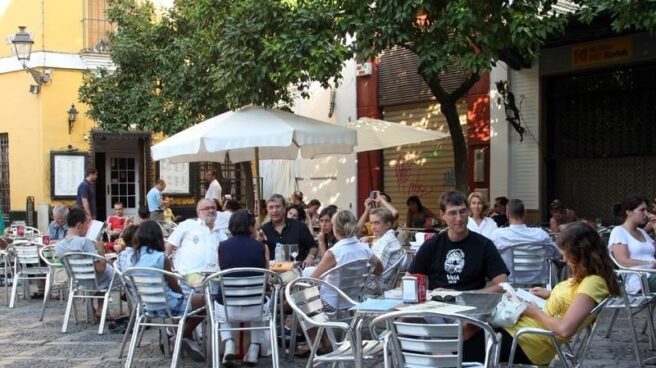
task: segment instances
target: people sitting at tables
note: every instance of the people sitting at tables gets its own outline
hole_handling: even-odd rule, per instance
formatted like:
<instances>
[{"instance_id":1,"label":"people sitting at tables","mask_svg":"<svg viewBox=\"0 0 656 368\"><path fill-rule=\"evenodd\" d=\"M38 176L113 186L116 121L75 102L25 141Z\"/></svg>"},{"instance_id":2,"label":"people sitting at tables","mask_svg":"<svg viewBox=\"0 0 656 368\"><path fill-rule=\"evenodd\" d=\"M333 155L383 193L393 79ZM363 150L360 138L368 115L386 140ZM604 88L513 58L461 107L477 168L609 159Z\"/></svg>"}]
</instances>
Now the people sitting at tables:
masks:
<instances>
[{"instance_id":1,"label":"people sitting at tables","mask_svg":"<svg viewBox=\"0 0 656 368\"><path fill-rule=\"evenodd\" d=\"M145 220L139 227L135 236L137 245L128 267L135 267L154 268L172 272L172 266L170 260L165 254L165 246L163 236L160 225L152 220ZM204 295L197 294L188 296L184 293L176 279L165 276L166 284L166 296L168 307L175 316L184 313L189 298L191 298L191 308L195 309L205 306ZM188 318L184 326L182 344L182 348L191 356L194 361L205 361L201 348L193 338L193 330L202 322L202 318ZM209 199L207 203L213 203Z\"/></svg>"},{"instance_id":2,"label":"people sitting at tables","mask_svg":"<svg viewBox=\"0 0 656 368\"><path fill-rule=\"evenodd\" d=\"M229 235L229 221L232 214L241 208L240 204L237 200L233 199L229 199L225 201L223 211L217 212L216 221L215 227L219 228L222 231Z\"/></svg>"},{"instance_id":3,"label":"people sitting at tables","mask_svg":"<svg viewBox=\"0 0 656 368\"><path fill-rule=\"evenodd\" d=\"M113 241L118 238L126 226L132 223L132 218L124 215L124 207L123 203L119 201L114 204L113 208L115 213L109 216L106 221L107 225L107 233L109 236L109 241Z\"/></svg>"},{"instance_id":4,"label":"people sitting at tables","mask_svg":"<svg viewBox=\"0 0 656 368\"><path fill-rule=\"evenodd\" d=\"M373 234L371 223L369 221L369 214L372 208L384 207L391 211L395 221L399 218L399 213L395 207L391 203L392 201L390 196L383 192L377 191L371 191L376 193L374 198L370 197L366 198L364 202L365 210L358 221L358 231L360 232L359 236L372 236Z\"/></svg>"},{"instance_id":5,"label":"people sitting at tables","mask_svg":"<svg viewBox=\"0 0 656 368\"><path fill-rule=\"evenodd\" d=\"M306 209L306 215L308 226L311 230L319 226L319 209L321 206L320 200L315 199L310 200Z\"/></svg>"},{"instance_id":6,"label":"people sitting at tables","mask_svg":"<svg viewBox=\"0 0 656 368\"><path fill-rule=\"evenodd\" d=\"M220 242L218 250L218 257L220 264L220 269L224 271L235 268L249 267L267 269L270 257L266 245L256 239L257 233L255 226L255 216L249 211L241 209L233 213L229 222L229 230L232 235L230 239ZM259 306L228 307L228 315L232 321L240 321L222 324L221 328L229 328L238 327L239 322L250 322L252 327L264 325L262 321L252 321L260 317ZM261 347L268 351L266 330L251 331L250 345L243 359L246 364L256 365ZM235 337L232 331L220 331L221 339L225 344L225 350L223 360L224 364L234 360L236 352ZM226 319L225 310L220 297L217 297L216 315L221 319ZM256 276L258 275L246 272L229 275L229 277L243 277ZM268 310L268 299L265 304L265 310Z\"/></svg>"},{"instance_id":7,"label":"people sitting at tables","mask_svg":"<svg viewBox=\"0 0 656 368\"><path fill-rule=\"evenodd\" d=\"M196 210L198 217L181 222L174 230L166 241L166 254L174 254L174 269L183 276L192 287L198 287L202 281L201 273L218 271L218 264L217 251L219 242L228 239L224 232L215 227L216 213L216 203L212 200L203 198L198 202Z\"/></svg>"},{"instance_id":8,"label":"people sitting at tables","mask_svg":"<svg viewBox=\"0 0 656 368\"><path fill-rule=\"evenodd\" d=\"M498 227L495 221L489 217L487 215L489 208L489 204L485 196L480 192L474 191L468 197L468 202L470 214L467 224L468 229L474 232L476 232L488 238L490 238L492 232Z\"/></svg>"},{"instance_id":9,"label":"people sitting at tables","mask_svg":"<svg viewBox=\"0 0 656 368\"><path fill-rule=\"evenodd\" d=\"M550 204L551 219L550 217L550 228L553 233L558 233L562 228L565 225L579 220L576 214L572 209L566 208L563 205L557 198Z\"/></svg>"},{"instance_id":10,"label":"people sitting at tables","mask_svg":"<svg viewBox=\"0 0 656 368\"><path fill-rule=\"evenodd\" d=\"M338 241L333 247L327 250L325 255L317 266L312 272L311 277L318 278L330 269L355 260L370 259L375 264L374 271L374 275L380 275L383 270L383 265L367 244L360 242L357 238L357 220L354 214L348 210L340 210L332 217L333 232ZM333 290L326 288L321 288L320 292L322 301L326 311L333 311L337 310L338 304L338 296ZM337 283L336 275L330 274L325 281L333 285Z\"/></svg>"},{"instance_id":11,"label":"people sitting at tables","mask_svg":"<svg viewBox=\"0 0 656 368\"><path fill-rule=\"evenodd\" d=\"M266 202L267 211L270 221L262 225L259 236L264 243L268 245L269 254L275 254L275 249L278 244L298 244L299 248L299 253L296 259L303 262L303 267L311 265L318 252L316 243L313 236L305 224L293 219L287 218L285 213L286 203L284 197L279 194L273 194Z\"/></svg>"},{"instance_id":12,"label":"people sitting at tables","mask_svg":"<svg viewBox=\"0 0 656 368\"><path fill-rule=\"evenodd\" d=\"M608 251L601 238L593 228L584 223L574 223L564 229L558 239L558 245L566 262L572 271L572 277L556 285L551 292L540 287L532 288L530 293L547 300L544 310L530 303L515 325L511 327L496 330L501 336L500 362L508 362L513 336L522 328L529 327L549 330L554 332L559 343L566 342L578 331L586 327L593 320L587 317L597 304L610 295L617 296L620 292ZM556 353L549 338L543 335L530 334L520 337L513 363L545 366L549 365ZM466 336L463 352L463 361L484 361L485 347L485 338L483 330L479 330L472 336Z\"/></svg>"},{"instance_id":13,"label":"people sitting at tables","mask_svg":"<svg viewBox=\"0 0 656 368\"><path fill-rule=\"evenodd\" d=\"M506 206L509 200L506 196L496 197L494 203L493 212L490 216L496 223L498 228L506 227L509 225L509 221L506 215Z\"/></svg>"},{"instance_id":14,"label":"people sitting at tables","mask_svg":"<svg viewBox=\"0 0 656 368\"><path fill-rule=\"evenodd\" d=\"M60 258L67 253L76 252L80 252L100 255L104 255L105 251L104 245L102 241L94 242L85 237L91 220L82 209L76 207L70 209L66 217L66 221L68 228L67 237L55 243L55 255ZM94 267L99 281L98 285L100 289L108 289L114 273L112 268L107 266L105 258L95 261ZM103 298L98 298L98 308L96 311L96 319L100 319L100 314L103 307Z\"/></svg>"},{"instance_id":15,"label":"people sitting at tables","mask_svg":"<svg viewBox=\"0 0 656 368\"><path fill-rule=\"evenodd\" d=\"M498 228L493 231L490 238L498 249L505 263L509 269L512 269L512 246L519 243L533 242L551 245L546 248L545 256L550 257L559 257L560 253L548 234L539 227L528 227L525 223L525 207L523 202L518 199L512 199L507 203L506 210L510 225L504 228ZM541 278L535 275L513 275L513 279L515 283L530 283L534 280L539 279L546 279L549 277L547 268L544 269L545 274L541 275Z\"/></svg>"},{"instance_id":16,"label":"people sitting at tables","mask_svg":"<svg viewBox=\"0 0 656 368\"><path fill-rule=\"evenodd\" d=\"M418 196L412 195L407 198L406 203L408 210L407 212L405 226L411 228L426 228L433 227L433 220L438 218L430 209L423 206L421 201Z\"/></svg>"},{"instance_id":17,"label":"people sitting at tables","mask_svg":"<svg viewBox=\"0 0 656 368\"><path fill-rule=\"evenodd\" d=\"M399 242L397 239L395 231L392 227L394 219L392 213L387 209L382 207L380 208L375 208L370 211L370 223L372 224L373 234L372 245L371 249L374 255L381 261L384 271L392 267L403 255L403 251ZM382 277L379 282L382 286L387 282L387 278L395 276L391 274L384 279Z\"/></svg>"},{"instance_id":18,"label":"people sitting at tables","mask_svg":"<svg viewBox=\"0 0 656 368\"><path fill-rule=\"evenodd\" d=\"M68 227L66 223L66 218L69 212L69 208L64 205L57 205L52 209L53 221L49 223L48 231L50 243L54 243L65 238L68 231Z\"/></svg>"},{"instance_id":19,"label":"people sitting at tables","mask_svg":"<svg viewBox=\"0 0 656 368\"><path fill-rule=\"evenodd\" d=\"M115 266L119 271L124 272L130 264L130 260L134 253L134 247L138 244L135 236L139 227L139 225L132 224L127 226L122 232L120 240L122 249L120 251L115 262ZM116 244L115 249L116 251Z\"/></svg>"},{"instance_id":20,"label":"people sitting at tables","mask_svg":"<svg viewBox=\"0 0 656 368\"><path fill-rule=\"evenodd\" d=\"M330 206L328 206L321 211L318 217L320 229L317 238L318 241L319 257L323 258L327 250L333 247L337 240L334 234L333 230L332 219L334 215L337 211L337 208Z\"/></svg>"},{"instance_id":21,"label":"people sitting at tables","mask_svg":"<svg viewBox=\"0 0 656 368\"><path fill-rule=\"evenodd\" d=\"M643 268L650 269L656 267L655 249L656 245L651 237L640 226L644 225L649 219L647 209L647 199L637 196L629 196L620 203L614 205L613 208L615 215L622 217L624 221L621 226L616 226L611 232L609 238L608 245L612 254L616 260L621 266L629 268ZM641 282L638 276L628 277L626 284L627 292L634 294L641 291ZM648 277L650 291L656 291L656 274L651 273Z\"/></svg>"},{"instance_id":22,"label":"people sitting at tables","mask_svg":"<svg viewBox=\"0 0 656 368\"><path fill-rule=\"evenodd\" d=\"M306 213L302 206L300 205L296 205L292 204L288 206L286 210L286 214L287 218L293 219L298 221L304 224L307 224L307 220Z\"/></svg>"},{"instance_id":23,"label":"people sitting at tables","mask_svg":"<svg viewBox=\"0 0 656 368\"><path fill-rule=\"evenodd\" d=\"M423 243L419 249L409 269L409 273L426 275L428 279L428 285L429 289L480 290L498 292L502 290L499 284L506 282L509 272L498 251L491 240L477 233L471 232L467 227L468 217L467 200L464 194L458 191L447 191L440 196L440 207L442 219L447 223L447 230L432 237ZM492 283L486 287L487 280Z\"/></svg>"}]
</instances>

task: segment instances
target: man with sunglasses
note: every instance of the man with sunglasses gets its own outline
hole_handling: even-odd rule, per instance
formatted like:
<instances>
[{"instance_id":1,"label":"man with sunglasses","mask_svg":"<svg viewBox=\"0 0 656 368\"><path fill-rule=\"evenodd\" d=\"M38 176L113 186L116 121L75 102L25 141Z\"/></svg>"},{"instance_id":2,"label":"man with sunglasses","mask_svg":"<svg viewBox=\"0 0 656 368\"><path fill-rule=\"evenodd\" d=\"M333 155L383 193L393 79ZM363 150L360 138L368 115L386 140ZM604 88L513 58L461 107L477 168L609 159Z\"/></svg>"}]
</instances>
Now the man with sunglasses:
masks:
<instances>
[{"instance_id":1,"label":"man with sunglasses","mask_svg":"<svg viewBox=\"0 0 656 368\"><path fill-rule=\"evenodd\" d=\"M201 199L197 205L197 218L185 220L176 227L166 241L167 256L174 253L174 267L177 272L184 276L193 286L202 272L213 272L218 271L218 242L228 239L224 232L215 226L216 214L216 203L210 199Z\"/></svg>"},{"instance_id":2,"label":"man with sunglasses","mask_svg":"<svg viewBox=\"0 0 656 368\"><path fill-rule=\"evenodd\" d=\"M419 249L409 269L409 273L427 275L429 289L477 290L499 292L503 291L499 284L507 282L508 270L493 242L481 235L468 230L467 225L468 218L467 199L463 193L456 191L450 191L442 194L440 198L440 207L442 219L446 222L448 229L426 241Z\"/></svg>"}]
</instances>

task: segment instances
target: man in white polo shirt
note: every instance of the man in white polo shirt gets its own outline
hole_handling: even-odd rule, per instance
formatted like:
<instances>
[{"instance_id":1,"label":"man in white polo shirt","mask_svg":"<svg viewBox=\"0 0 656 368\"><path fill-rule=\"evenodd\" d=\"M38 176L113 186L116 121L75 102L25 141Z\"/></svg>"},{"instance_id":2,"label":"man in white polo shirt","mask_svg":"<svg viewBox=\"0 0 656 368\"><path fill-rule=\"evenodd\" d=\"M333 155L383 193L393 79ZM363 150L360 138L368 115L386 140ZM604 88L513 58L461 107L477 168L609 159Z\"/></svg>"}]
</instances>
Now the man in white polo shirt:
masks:
<instances>
[{"instance_id":1,"label":"man in white polo shirt","mask_svg":"<svg viewBox=\"0 0 656 368\"><path fill-rule=\"evenodd\" d=\"M186 278L190 285L195 287L202 279L200 272L213 272L218 271L218 242L228 239L224 232L215 226L217 205L210 199L201 199L197 205L197 218L187 220L179 224L167 240L166 249L168 254L174 253L174 269Z\"/></svg>"}]
</instances>

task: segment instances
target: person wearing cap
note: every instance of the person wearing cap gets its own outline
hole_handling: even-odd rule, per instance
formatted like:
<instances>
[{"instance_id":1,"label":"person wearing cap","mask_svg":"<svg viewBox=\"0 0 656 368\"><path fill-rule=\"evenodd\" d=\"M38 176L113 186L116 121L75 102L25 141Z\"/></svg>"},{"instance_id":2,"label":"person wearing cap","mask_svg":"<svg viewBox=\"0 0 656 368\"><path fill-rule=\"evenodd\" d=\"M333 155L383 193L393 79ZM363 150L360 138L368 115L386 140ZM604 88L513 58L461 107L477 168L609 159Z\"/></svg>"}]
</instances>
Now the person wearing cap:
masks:
<instances>
[{"instance_id":1,"label":"person wearing cap","mask_svg":"<svg viewBox=\"0 0 656 368\"><path fill-rule=\"evenodd\" d=\"M552 232L556 233L560 231L562 226L563 225L574 222L578 220L576 213L571 209L564 207L560 200L556 199L550 204L551 219L550 217L550 228Z\"/></svg>"}]
</instances>

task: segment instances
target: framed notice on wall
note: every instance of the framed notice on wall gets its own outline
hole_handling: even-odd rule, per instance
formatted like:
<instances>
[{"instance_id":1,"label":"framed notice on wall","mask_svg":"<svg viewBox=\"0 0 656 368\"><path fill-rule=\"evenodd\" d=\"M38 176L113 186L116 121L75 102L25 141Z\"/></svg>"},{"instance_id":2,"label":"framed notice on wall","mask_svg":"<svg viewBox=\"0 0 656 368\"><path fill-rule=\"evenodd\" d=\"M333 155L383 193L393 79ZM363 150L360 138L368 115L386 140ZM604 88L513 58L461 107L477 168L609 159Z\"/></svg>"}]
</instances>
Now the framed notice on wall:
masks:
<instances>
[{"instance_id":1,"label":"framed notice on wall","mask_svg":"<svg viewBox=\"0 0 656 368\"><path fill-rule=\"evenodd\" d=\"M84 180L87 166L87 154L75 152L51 152L50 159L51 163L50 167L51 195L52 199L75 199L77 194L77 189L80 183Z\"/></svg>"},{"instance_id":2,"label":"framed notice on wall","mask_svg":"<svg viewBox=\"0 0 656 368\"><path fill-rule=\"evenodd\" d=\"M163 179L166 183L166 187L164 191L164 195L179 196L191 196L190 175L190 163L171 163L167 160L160 160L158 162L157 179Z\"/></svg>"}]
</instances>

